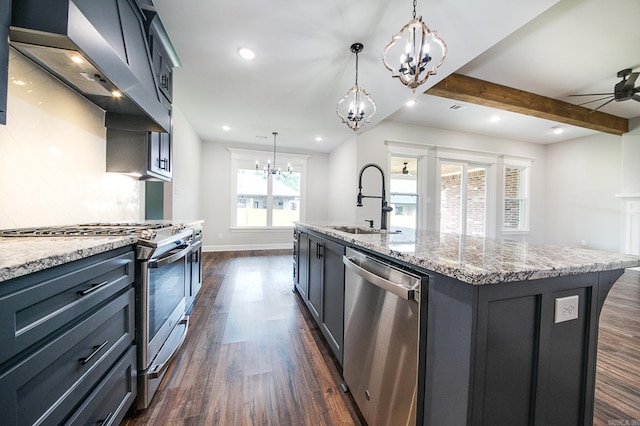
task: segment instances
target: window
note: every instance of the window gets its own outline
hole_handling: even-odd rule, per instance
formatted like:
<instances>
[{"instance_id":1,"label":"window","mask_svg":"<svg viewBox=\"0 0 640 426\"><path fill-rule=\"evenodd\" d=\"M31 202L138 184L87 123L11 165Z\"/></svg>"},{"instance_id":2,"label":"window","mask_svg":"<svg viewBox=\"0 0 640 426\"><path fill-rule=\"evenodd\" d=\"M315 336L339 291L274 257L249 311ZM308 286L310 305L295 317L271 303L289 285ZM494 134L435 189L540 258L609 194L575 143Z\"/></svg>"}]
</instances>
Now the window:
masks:
<instances>
[{"instance_id":1,"label":"window","mask_svg":"<svg viewBox=\"0 0 640 426\"><path fill-rule=\"evenodd\" d=\"M232 183L233 210L232 215L232 228L269 228L292 227L294 222L302 219L301 205L303 182L307 156L279 153L277 161L286 164L290 163L294 171L290 174L286 172L278 174L266 175L262 169L256 170L256 162L269 157L272 153L266 152L242 150L227 148L231 153L233 174Z\"/></svg>"},{"instance_id":2,"label":"window","mask_svg":"<svg viewBox=\"0 0 640 426\"><path fill-rule=\"evenodd\" d=\"M392 155L390 163L390 203L393 209L389 217L389 224L392 229L402 228L417 229L418 207L418 162L417 158Z\"/></svg>"},{"instance_id":3,"label":"window","mask_svg":"<svg viewBox=\"0 0 640 426\"><path fill-rule=\"evenodd\" d=\"M487 166L464 163L455 163L441 162L440 169L441 184L440 189L440 232L484 236L486 232L487 175L488 170Z\"/></svg>"},{"instance_id":4,"label":"window","mask_svg":"<svg viewBox=\"0 0 640 426\"><path fill-rule=\"evenodd\" d=\"M504 199L503 222L503 229L505 232L514 231L524 231L528 230L528 187L529 165L515 165L505 162L504 171Z\"/></svg>"},{"instance_id":5,"label":"window","mask_svg":"<svg viewBox=\"0 0 640 426\"><path fill-rule=\"evenodd\" d=\"M529 211L530 207L529 188L532 158L508 156L494 152L463 149L396 141L385 141L388 147L390 162L390 200L394 210L390 216L390 224L395 227L415 227L429 231L491 237L529 232ZM408 173L402 173L405 161ZM410 225L402 221L410 219Z\"/></svg>"}]
</instances>

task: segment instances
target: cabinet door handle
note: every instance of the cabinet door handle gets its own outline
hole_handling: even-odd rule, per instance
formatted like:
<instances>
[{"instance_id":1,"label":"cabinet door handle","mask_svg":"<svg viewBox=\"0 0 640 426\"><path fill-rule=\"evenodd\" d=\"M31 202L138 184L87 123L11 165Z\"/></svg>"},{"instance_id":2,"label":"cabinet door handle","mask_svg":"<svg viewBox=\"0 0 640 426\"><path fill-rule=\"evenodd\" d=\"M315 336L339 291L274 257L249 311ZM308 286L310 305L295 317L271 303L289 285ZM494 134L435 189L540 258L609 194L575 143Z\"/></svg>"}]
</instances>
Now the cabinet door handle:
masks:
<instances>
[{"instance_id":1,"label":"cabinet door handle","mask_svg":"<svg viewBox=\"0 0 640 426\"><path fill-rule=\"evenodd\" d=\"M163 159L158 159L159 167L159 168L163 170L167 170L167 166L168 159L166 158L161 158Z\"/></svg>"},{"instance_id":2,"label":"cabinet door handle","mask_svg":"<svg viewBox=\"0 0 640 426\"><path fill-rule=\"evenodd\" d=\"M93 352L86 357L82 358L79 359L79 362L83 365L85 365L94 357L105 347L106 347L109 342L110 341L106 340L100 345L96 346L93 347Z\"/></svg>"},{"instance_id":3,"label":"cabinet door handle","mask_svg":"<svg viewBox=\"0 0 640 426\"><path fill-rule=\"evenodd\" d=\"M104 420L99 420L97 423L101 425L109 424L110 421L114 414L113 412L109 412L107 416L106 416Z\"/></svg>"},{"instance_id":4,"label":"cabinet door handle","mask_svg":"<svg viewBox=\"0 0 640 426\"><path fill-rule=\"evenodd\" d=\"M79 291L76 293L81 296L85 296L92 293L105 286L108 284L108 281L102 281L104 282L93 284L91 284L91 287L85 290Z\"/></svg>"}]
</instances>

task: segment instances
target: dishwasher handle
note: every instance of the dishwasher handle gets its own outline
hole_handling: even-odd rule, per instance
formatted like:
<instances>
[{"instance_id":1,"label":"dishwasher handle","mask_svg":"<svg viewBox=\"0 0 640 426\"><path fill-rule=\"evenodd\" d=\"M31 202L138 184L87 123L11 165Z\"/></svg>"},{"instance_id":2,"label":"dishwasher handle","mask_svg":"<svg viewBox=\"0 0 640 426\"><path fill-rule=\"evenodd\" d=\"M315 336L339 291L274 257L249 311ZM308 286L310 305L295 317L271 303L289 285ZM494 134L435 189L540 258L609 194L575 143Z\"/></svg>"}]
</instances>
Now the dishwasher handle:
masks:
<instances>
[{"instance_id":1,"label":"dishwasher handle","mask_svg":"<svg viewBox=\"0 0 640 426\"><path fill-rule=\"evenodd\" d=\"M405 300L415 300L415 290L406 288L400 284L393 282L363 268L352 260L354 259L343 255L343 262L346 267L362 278L386 291L391 293Z\"/></svg>"}]
</instances>

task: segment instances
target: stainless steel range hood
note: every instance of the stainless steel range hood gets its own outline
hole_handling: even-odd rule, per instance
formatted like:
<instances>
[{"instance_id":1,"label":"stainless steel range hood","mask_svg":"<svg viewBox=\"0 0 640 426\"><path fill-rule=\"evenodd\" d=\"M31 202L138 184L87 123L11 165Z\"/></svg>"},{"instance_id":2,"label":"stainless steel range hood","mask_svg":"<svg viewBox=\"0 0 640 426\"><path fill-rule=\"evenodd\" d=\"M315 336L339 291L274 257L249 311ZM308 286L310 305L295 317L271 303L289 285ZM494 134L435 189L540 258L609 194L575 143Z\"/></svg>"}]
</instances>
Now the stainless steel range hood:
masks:
<instances>
[{"instance_id":1,"label":"stainless steel range hood","mask_svg":"<svg viewBox=\"0 0 640 426\"><path fill-rule=\"evenodd\" d=\"M13 4L10 31L10 41L12 46L72 88L106 111L105 120L107 126L111 123L126 122L128 127L140 130L159 131L170 131L171 119L171 106L158 91L147 46L144 16L134 0L21 0Z\"/></svg>"}]
</instances>

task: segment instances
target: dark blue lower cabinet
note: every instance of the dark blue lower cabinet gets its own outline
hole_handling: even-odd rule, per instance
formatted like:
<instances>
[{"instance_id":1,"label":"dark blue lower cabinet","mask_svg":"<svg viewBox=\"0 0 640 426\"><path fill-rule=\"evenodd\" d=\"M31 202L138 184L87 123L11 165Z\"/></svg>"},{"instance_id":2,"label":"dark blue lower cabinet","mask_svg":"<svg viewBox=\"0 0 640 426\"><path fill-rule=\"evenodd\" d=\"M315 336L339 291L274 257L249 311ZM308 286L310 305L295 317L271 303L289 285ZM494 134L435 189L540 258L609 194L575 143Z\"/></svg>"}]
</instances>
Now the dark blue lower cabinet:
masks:
<instances>
[{"instance_id":1,"label":"dark blue lower cabinet","mask_svg":"<svg viewBox=\"0 0 640 426\"><path fill-rule=\"evenodd\" d=\"M3 352L5 361L0 362L0 423L10 425L54 424L118 424L132 405L137 393L136 381L135 310L135 294L133 286L133 257L131 247L101 254L5 282L0 287L0 301L11 301L10 305L2 307L16 319L0 323L0 340L12 350ZM26 340L11 338L17 335L27 336ZM56 326L46 326L49 321Z\"/></svg>"}]
</instances>

